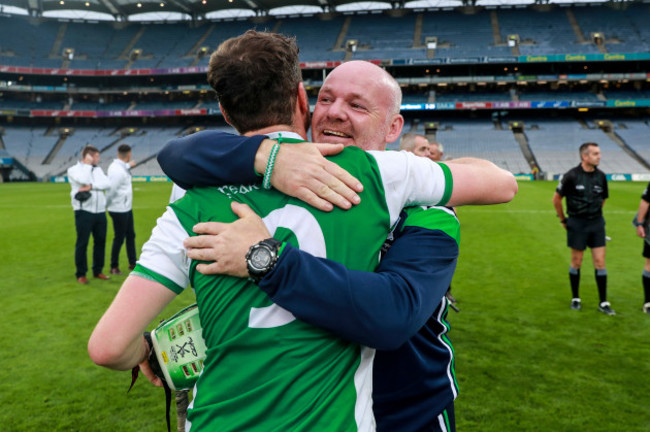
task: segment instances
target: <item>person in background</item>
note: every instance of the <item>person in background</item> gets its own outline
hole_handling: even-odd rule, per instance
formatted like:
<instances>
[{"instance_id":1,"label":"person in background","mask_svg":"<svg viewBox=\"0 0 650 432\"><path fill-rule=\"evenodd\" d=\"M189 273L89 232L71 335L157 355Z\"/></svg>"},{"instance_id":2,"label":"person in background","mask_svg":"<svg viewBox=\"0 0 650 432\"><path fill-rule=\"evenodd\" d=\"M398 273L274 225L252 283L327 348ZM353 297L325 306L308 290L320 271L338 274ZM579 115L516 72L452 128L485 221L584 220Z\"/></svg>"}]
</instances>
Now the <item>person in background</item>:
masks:
<instances>
[{"instance_id":1,"label":"person in background","mask_svg":"<svg viewBox=\"0 0 650 432\"><path fill-rule=\"evenodd\" d=\"M413 133L407 133L402 136L400 144L400 150L408 151L422 157L427 157L435 162L441 161L443 153L442 146L439 142L434 142L430 143L425 136ZM452 308L457 312L459 312L457 305L456 307L457 300L451 293L451 285L450 285L445 295L449 301Z\"/></svg>"},{"instance_id":2,"label":"person in background","mask_svg":"<svg viewBox=\"0 0 650 432\"><path fill-rule=\"evenodd\" d=\"M136 255L134 221L132 209L133 194L132 187L132 178L130 169L136 165L135 161L131 160L132 150L128 144L123 144L118 147L117 156L108 168L108 176L111 186L107 196L107 208L113 223L114 235L111 252L110 273L117 275L123 274L119 268L119 257L122 244L126 241L126 251L130 271L134 268L137 260Z\"/></svg>"},{"instance_id":3,"label":"person in background","mask_svg":"<svg viewBox=\"0 0 650 432\"><path fill-rule=\"evenodd\" d=\"M605 201L608 197L608 186L606 176L598 167L601 157L600 149L597 143L589 142L582 144L579 149L581 163L564 174L554 194L552 201L559 219L567 232L567 244L571 251L571 261L569 271L569 276L572 294L571 309L580 311L582 307L579 293L580 273L584 252L587 247L591 248L592 256L599 296L599 303L598 310L607 315L616 315L607 299L607 272L605 264L606 245L605 222L602 211ZM565 216L562 204L562 198L566 198L566 203L568 216Z\"/></svg>"},{"instance_id":4,"label":"person in background","mask_svg":"<svg viewBox=\"0 0 650 432\"><path fill-rule=\"evenodd\" d=\"M441 143L433 141L435 142L429 142L429 158L434 161L437 162L442 161L443 155L443 146Z\"/></svg>"},{"instance_id":5,"label":"person in background","mask_svg":"<svg viewBox=\"0 0 650 432\"><path fill-rule=\"evenodd\" d=\"M403 135L400 140L400 145L399 149L411 152L418 156L426 157L430 157L429 142L425 136L409 132Z\"/></svg>"},{"instance_id":6,"label":"person in background","mask_svg":"<svg viewBox=\"0 0 650 432\"><path fill-rule=\"evenodd\" d=\"M647 314L650 314L650 231L648 223L648 211L650 207L650 183L649 183L643 193L640 202L638 211L633 223L636 227L637 236L644 238L644 245L642 254L645 259L645 263L642 278L642 282L644 293L644 303L642 307L642 311Z\"/></svg>"},{"instance_id":7,"label":"person in background","mask_svg":"<svg viewBox=\"0 0 650 432\"><path fill-rule=\"evenodd\" d=\"M106 212L106 202L105 191L109 189L110 185L109 179L98 165L100 158L100 151L92 145L86 145L81 152L81 160L67 170L67 176L71 186L71 201L74 212L76 233L75 252L76 277L78 283L89 284L86 274L88 270L87 257L87 249L91 233L93 237L93 259L92 270L94 278L105 280L111 279L103 273L107 225Z\"/></svg>"}]
</instances>

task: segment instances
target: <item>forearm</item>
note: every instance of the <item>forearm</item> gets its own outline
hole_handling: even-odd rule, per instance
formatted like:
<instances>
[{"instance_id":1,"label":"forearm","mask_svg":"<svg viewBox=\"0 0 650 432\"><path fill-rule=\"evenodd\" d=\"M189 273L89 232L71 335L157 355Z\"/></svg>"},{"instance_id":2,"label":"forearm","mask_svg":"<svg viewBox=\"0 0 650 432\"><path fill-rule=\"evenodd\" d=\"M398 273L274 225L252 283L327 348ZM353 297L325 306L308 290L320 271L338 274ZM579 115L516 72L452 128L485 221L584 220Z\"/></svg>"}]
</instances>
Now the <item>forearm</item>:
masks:
<instances>
[{"instance_id":1,"label":"forearm","mask_svg":"<svg viewBox=\"0 0 650 432\"><path fill-rule=\"evenodd\" d=\"M552 202L555 209L557 215L560 220L564 220L565 218L564 210L562 204L562 197L556 192L554 195Z\"/></svg>"},{"instance_id":2,"label":"forearm","mask_svg":"<svg viewBox=\"0 0 650 432\"><path fill-rule=\"evenodd\" d=\"M645 221L648 214L648 210L650 206L650 203L642 199L640 203L638 211L637 218L639 222L643 222Z\"/></svg>"},{"instance_id":3,"label":"forearm","mask_svg":"<svg viewBox=\"0 0 650 432\"><path fill-rule=\"evenodd\" d=\"M111 185L109 178L101 172L92 174L92 183L91 181L92 190L98 190L105 191L110 189ZM99 168L96 169L99 170Z\"/></svg>"},{"instance_id":4,"label":"forearm","mask_svg":"<svg viewBox=\"0 0 650 432\"><path fill-rule=\"evenodd\" d=\"M500 168L491 162L483 159L467 158L462 158L445 162L452 172L454 187L448 206L473 205L486 205L504 203L511 201L518 191L518 186L514 175L508 171Z\"/></svg>"},{"instance_id":5,"label":"forearm","mask_svg":"<svg viewBox=\"0 0 650 432\"><path fill-rule=\"evenodd\" d=\"M149 352L148 347L143 337L143 332L162 310L176 296L173 292L156 282L136 276L128 276L113 302L98 323L91 336L88 345L88 351L91 358L98 365L117 370L129 370L147 358Z\"/></svg>"},{"instance_id":6,"label":"forearm","mask_svg":"<svg viewBox=\"0 0 650 432\"><path fill-rule=\"evenodd\" d=\"M186 190L196 186L215 186L227 184L248 184L256 182L258 178L255 171L255 156L264 136L245 137L218 131L203 131L188 136L171 140L165 146L158 154L157 159L164 173L175 183Z\"/></svg>"},{"instance_id":7,"label":"forearm","mask_svg":"<svg viewBox=\"0 0 650 432\"><path fill-rule=\"evenodd\" d=\"M292 312L297 318L330 331L343 338L379 349L395 349L407 341L421 328L440 302L451 281L458 252L457 244L452 239L437 231L407 228L409 236L397 240L374 273L349 270L339 263L317 258L293 248L286 249L276 267L260 284L260 288L267 292L274 302Z\"/></svg>"}]
</instances>

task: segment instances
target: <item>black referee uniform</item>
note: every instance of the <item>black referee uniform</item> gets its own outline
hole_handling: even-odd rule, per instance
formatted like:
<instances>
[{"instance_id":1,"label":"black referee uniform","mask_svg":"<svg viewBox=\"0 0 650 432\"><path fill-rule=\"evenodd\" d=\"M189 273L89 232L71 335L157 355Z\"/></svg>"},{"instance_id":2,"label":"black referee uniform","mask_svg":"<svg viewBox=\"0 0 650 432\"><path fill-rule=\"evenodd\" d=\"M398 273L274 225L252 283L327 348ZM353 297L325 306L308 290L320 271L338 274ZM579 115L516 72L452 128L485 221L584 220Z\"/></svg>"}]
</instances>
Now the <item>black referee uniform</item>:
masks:
<instances>
[{"instance_id":1,"label":"black referee uniform","mask_svg":"<svg viewBox=\"0 0 650 432\"><path fill-rule=\"evenodd\" d=\"M566 198L567 212L569 216L567 220L568 240L568 246L577 250L584 250L588 247L592 248L605 246L605 223L602 213L603 201L608 198L608 186L606 176L602 171L597 168L591 172L586 171L579 165L566 172L556 190L559 195Z\"/></svg>"},{"instance_id":2,"label":"black referee uniform","mask_svg":"<svg viewBox=\"0 0 650 432\"><path fill-rule=\"evenodd\" d=\"M606 175L597 168L590 172L584 170L581 164L567 172L563 177L556 190L560 196L566 198L566 204L568 216L566 220L567 236L567 245L571 248L583 252L587 247L591 248L606 247L605 222L602 212L603 202L609 197ZM607 273L605 269L595 271L600 300L601 304L607 302ZM579 300L580 269L569 268L569 273L573 298Z\"/></svg>"}]
</instances>

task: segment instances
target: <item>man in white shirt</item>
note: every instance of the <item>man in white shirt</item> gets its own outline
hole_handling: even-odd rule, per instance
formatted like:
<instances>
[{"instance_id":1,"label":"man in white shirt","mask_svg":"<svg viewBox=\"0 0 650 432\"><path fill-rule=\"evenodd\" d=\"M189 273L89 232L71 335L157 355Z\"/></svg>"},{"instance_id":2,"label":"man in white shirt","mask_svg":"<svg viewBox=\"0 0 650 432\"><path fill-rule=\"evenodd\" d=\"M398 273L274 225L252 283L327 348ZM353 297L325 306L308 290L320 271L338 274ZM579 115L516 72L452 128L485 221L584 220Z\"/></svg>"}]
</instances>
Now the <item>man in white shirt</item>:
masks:
<instances>
[{"instance_id":1,"label":"man in white shirt","mask_svg":"<svg viewBox=\"0 0 650 432\"><path fill-rule=\"evenodd\" d=\"M110 186L109 180L100 167L97 166L100 160L100 152L95 146L87 145L82 151L81 160L66 172L71 186L71 199L75 217L75 224L77 236L75 247L76 278L79 283L85 284L89 282L86 275L88 269L87 260L87 247L91 233L93 238L93 260L92 269L94 277L103 280L110 279L103 272L107 223L106 214L106 201L105 192Z\"/></svg>"},{"instance_id":2,"label":"man in white shirt","mask_svg":"<svg viewBox=\"0 0 650 432\"><path fill-rule=\"evenodd\" d=\"M132 207L132 182L130 169L136 165L135 161L131 160L132 150L128 144L123 144L118 147L117 156L108 168L108 175L110 182L110 190L107 197L107 208L113 223L114 235L111 252L110 274L122 275L119 266L119 256L122 245L126 239L126 250L130 271L135 267L136 261L135 234Z\"/></svg>"}]
</instances>

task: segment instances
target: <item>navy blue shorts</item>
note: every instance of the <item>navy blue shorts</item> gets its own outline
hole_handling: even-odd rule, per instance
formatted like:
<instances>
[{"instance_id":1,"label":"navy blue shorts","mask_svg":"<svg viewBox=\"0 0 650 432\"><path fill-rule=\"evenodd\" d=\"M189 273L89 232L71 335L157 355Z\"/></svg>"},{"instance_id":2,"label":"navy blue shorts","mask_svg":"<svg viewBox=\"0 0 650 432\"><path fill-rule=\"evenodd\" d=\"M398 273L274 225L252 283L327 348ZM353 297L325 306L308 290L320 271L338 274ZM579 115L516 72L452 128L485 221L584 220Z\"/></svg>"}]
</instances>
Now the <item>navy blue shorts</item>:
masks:
<instances>
[{"instance_id":1,"label":"navy blue shorts","mask_svg":"<svg viewBox=\"0 0 650 432\"><path fill-rule=\"evenodd\" d=\"M583 251L588 247L591 248L603 247L606 245L605 232L605 221L602 217L592 220L573 217L569 217L566 224L567 228L567 245L573 249Z\"/></svg>"}]
</instances>

